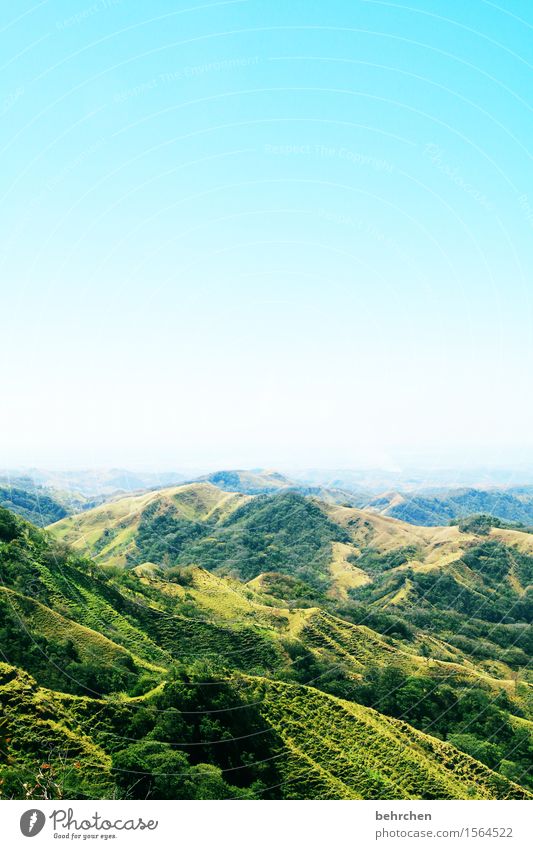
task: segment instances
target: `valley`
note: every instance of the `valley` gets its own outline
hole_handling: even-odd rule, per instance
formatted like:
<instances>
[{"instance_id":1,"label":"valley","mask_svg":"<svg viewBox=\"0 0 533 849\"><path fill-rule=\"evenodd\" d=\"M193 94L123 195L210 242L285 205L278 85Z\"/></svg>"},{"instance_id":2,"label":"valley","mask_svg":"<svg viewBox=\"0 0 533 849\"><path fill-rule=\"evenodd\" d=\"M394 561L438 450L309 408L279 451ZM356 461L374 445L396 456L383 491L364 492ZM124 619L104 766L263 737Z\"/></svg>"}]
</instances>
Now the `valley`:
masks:
<instances>
[{"instance_id":1,"label":"valley","mask_svg":"<svg viewBox=\"0 0 533 849\"><path fill-rule=\"evenodd\" d=\"M205 480L119 496L38 529L9 510L0 509L0 785L3 798L399 798L529 798L532 794L532 681L529 667L532 645L533 535L491 519L443 526L416 526L357 506L294 491L290 486L263 492L225 491L214 481ZM256 477L241 489L259 488Z\"/></svg>"}]
</instances>

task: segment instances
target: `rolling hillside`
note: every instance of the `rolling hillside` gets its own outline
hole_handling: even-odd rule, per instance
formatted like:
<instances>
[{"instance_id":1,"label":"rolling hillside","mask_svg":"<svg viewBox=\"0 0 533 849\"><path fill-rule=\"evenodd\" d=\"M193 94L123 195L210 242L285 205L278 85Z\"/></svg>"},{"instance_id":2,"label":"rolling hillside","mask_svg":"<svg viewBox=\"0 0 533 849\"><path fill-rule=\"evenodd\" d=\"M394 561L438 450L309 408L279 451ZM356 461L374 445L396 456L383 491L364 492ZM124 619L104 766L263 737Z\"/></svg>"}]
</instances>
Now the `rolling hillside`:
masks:
<instances>
[{"instance_id":1,"label":"rolling hillside","mask_svg":"<svg viewBox=\"0 0 533 849\"><path fill-rule=\"evenodd\" d=\"M255 798L524 798L533 788L528 772L531 755L531 689L527 667L531 638L528 592L533 560L533 536L509 529L419 528L354 508L326 504L290 491L255 497L225 492L205 482L118 499L74 517L64 518L44 534L7 511L0 511L0 600L1 700L6 718L0 734L10 738L1 768L4 795L20 796L23 783L34 787L34 799L42 792L72 797Z\"/></svg>"},{"instance_id":2,"label":"rolling hillside","mask_svg":"<svg viewBox=\"0 0 533 849\"><path fill-rule=\"evenodd\" d=\"M31 481L23 480L13 482L3 482L0 478L0 506L11 510L39 527L44 527L67 516L68 512L63 502L58 498L56 494L43 488L34 486Z\"/></svg>"},{"instance_id":3,"label":"rolling hillside","mask_svg":"<svg viewBox=\"0 0 533 849\"><path fill-rule=\"evenodd\" d=\"M76 549L91 555L98 561L112 565L124 565L151 559L151 549L161 544L162 554L170 554L174 545L179 544L182 538L195 538L198 528L216 525L246 501L246 497L235 493L224 493L210 483L187 485L120 498L107 502L96 509L70 517L54 526L54 536L70 544Z\"/></svg>"},{"instance_id":4,"label":"rolling hillside","mask_svg":"<svg viewBox=\"0 0 533 849\"><path fill-rule=\"evenodd\" d=\"M92 508L103 501L104 497L100 495L87 496L72 489L64 489L41 484L31 477L23 476L7 478L0 476L0 506L11 510L39 527L44 527L69 515Z\"/></svg>"},{"instance_id":5,"label":"rolling hillside","mask_svg":"<svg viewBox=\"0 0 533 849\"><path fill-rule=\"evenodd\" d=\"M23 782L53 796L61 788L70 798L101 797L128 795L128 789L140 786L139 797L180 798L399 799L419 798L528 799L527 791L454 748L373 711L312 689L258 678L238 677L222 682L223 697L240 708L237 719L228 712L222 721L212 719L206 728L195 727L192 719L185 734L179 722L180 712L190 707L191 699L180 684L169 683L140 699L123 699L119 709L104 700L66 696L39 688L30 676L0 662L0 691L3 697L6 725L14 736L3 772L7 791L20 796ZM208 692L201 696L206 715L224 701ZM226 734L221 745L212 747L209 742L224 726ZM43 745L52 753L47 764L41 765ZM162 711L173 715L173 725L156 716ZM241 741L245 730L251 736L245 751ZM138 732L142 727L150 736L142 742ZM63 752L61 759L53 757L56 750Z\"/></svg>"},{"instance_id":6,"label":"rolling hillside","mask_svg":"<svg viewBox=\"0 0 533 849\"><path fill-rule=\"evenodd\" d=\"M446 659L460 651L475 665L498 677L510 677L517 666L527 678L527 660L531 653L533 535L514 530L487 526L418 527L355 508L326 504L292 493L254 497L224 493L208 484L197 484L121 501L53 525L53 533L106 567L121 565L131 568L148 561L167 568L199 567L246 584L274 604L322 608L357 624L364 623L387 635L410 636L414 626L429 635L418 642L439 659Z\"/></svg>"},{"instance_id":7,"label":"rolling hillside","mask_svg":"<svg viewBox=\"0 0 533 849\"><path fill-rule=\"evenodd\" d=\"M225 491L254 495L261 494L270 494L294 487L295 483L285 476L277 472L268 470L221 470L199 477L196 481L210 483Z\"/></svg>"},{"instance_id":8,"label":"rolling hillside","mask_svg":"<svg viewBox=\"0 0 533 849\"><path fill-rule=\"evenodd\" d=\"M213 484L223 490L229 492L238 492L248 495L275 494L291 492L320 499L327 503L340 504L347 504L351 506L361 506L367 500L366 496L360 493L336 487L317 486L301 481L295 481L277 472L268 470L229 470L215 472L198 478L197 482L205 482Z\"/></svg>"},{"instance_id":9,"label":"rolling hillside","mask_svg":"<svg viewBox=\"0 0 533 849\"><path fill-rule=\"evenodd\" d=\"M378 495L368 501L365 507L378 513L417 525L431 526L442 525L476 514L487 514L504 521L521 524L528 527L533 525L533 498L530 491L498 489L486 489L465 488L441 491L437 493L420 491L406 492L393 491Z\"/></svg>"}]
</instances>

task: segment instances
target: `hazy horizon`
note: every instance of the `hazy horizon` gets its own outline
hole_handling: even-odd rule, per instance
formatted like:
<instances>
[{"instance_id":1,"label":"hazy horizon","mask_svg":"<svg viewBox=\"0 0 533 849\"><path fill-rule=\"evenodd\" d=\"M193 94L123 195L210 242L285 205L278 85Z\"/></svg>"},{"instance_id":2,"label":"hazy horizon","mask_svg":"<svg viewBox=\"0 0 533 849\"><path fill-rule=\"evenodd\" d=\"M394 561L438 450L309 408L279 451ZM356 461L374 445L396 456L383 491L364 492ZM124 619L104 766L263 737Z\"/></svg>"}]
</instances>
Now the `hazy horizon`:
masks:
<instances>
[{"instance_id":1,"label":"hazy horizon","mask_svg":"<svg viewBox=\"0 0 533 849\"><path fill-rule=\"evenodd\" d=\"M259 466L240 467L206 466L152 467L138 464L133 466L63 467L24 466L14 467L0 466L0 481L16 484L20 480L31 479L35 485L76 490L77 487L98 490L112 486L118 491L137 488L155 488L178 485L221 473L279 474L295 484L381 492L394 489L415 491L462 488L499 489L533 485L533 465L519 467L507 466L422 466L410 465L391 467L368 466L348 467L285 467Z\"/></svg>"}]
</instances>

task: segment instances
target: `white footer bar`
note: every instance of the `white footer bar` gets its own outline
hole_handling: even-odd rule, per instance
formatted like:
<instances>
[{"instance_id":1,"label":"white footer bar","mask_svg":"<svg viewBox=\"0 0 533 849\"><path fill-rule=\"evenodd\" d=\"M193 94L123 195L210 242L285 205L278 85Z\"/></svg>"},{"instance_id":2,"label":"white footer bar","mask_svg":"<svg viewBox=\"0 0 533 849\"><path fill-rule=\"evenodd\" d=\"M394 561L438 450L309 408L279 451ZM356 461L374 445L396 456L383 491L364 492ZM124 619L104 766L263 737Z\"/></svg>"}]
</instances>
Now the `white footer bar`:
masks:
<instances>
[{"instance_id":1,"label":"white footer bar","mask_svg":"<svg viewBox=\"0 0 533 849\"><path fill-rule=\"evenodd\" d=\"M42 847L68 845L134 847L182 847L188 849L331 849L338 846L344 849L366 849L370 847L408 847L412 849L434 847L507 847L511 849L533 848L532 802L516 801L321 801L105 801L0 801L0 845L8 848L20 846Z\"/></svg>"}]
</instances>

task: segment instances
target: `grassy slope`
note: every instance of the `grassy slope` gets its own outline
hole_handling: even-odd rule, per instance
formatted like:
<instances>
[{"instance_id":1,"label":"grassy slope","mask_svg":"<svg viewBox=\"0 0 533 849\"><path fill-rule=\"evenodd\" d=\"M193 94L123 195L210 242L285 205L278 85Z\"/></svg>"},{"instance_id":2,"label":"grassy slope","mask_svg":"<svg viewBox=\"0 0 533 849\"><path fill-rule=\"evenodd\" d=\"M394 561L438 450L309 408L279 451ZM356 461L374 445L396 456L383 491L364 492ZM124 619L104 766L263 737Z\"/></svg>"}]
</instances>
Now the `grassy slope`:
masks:
<instances>
[{"instance_id":1,"label":"grassy slope","mask_svg":"<svg viewBox=\"0 0 533 849\"><path fill-rule=\"evenodd\" d=\"M129 656L133 661L138 670L149 670L153 672L164 672L164 668L153 665L127 651L123 646L116 643L97 631L65 617L40 602L4 587L0 587L0 597L6 598L11 608L20 619L21 626L32 635L40 635L55 640L68 640L72 642L82 660L95 660L105 665L112 665Z\"/></svg>"},{"instance_id":2,"label":"grassy slope","mask_svg":"<svg viewBox=\"0 0 533 849\"><path fill-rule=\"evenodd\" d=\"M487 586L480 576L466 566L463 557L475 546L486 542L499 543L508 548L513 557L513 552L533 556L533 535L516 530L511 530L493 527L486 536L462 531L456 526L436 527L418 527L384 516L373 516L364 511L341 507L328 507L327 511L331 518L349 532L356 550L361 553L370 548L383 555L404 548L413 548L413 553L400 565L388 570L389 575L396 575L410 571L416 574L445 573L453 577L459 585L479 594L487 593ZM380 599L381 606L397 605L409 601L409 582L406 578L406 585L401 592L394 591ZM517 595L523 595L528 587L520 581L514 568L504 580Z\"/></svg>"},{"instance_id":3,"label":"grassy slope","mask_svg":"<svg viewBox=\"0 0 533 849\"><path fill-rule=\"evenodd\" d=\"M99 649L111 659L129 652L138 668L148 668L163 682L167 669L175 660L188 665L205 658L223 665L223 674L237 676L238 686L259 695L261 717L284 743L279 759L286 793L305 798L401 798L420 797L461 798L506 798L524 792L467 755L402 723L309 687L270 679L290 676L292 662L286 651L286 642L297 643L330 668L340 667L355 680L370 669L391 664L414 676L419 674L462 686L470 682L496 692L516 689L505 663L489 671L437 635L431 635L434 650L431 662L418 654L419 643L385 639L364 625L355 625L318 608L296 609L263 593L258 578L247 584L195 567L187 567L177 583L170 583L156 564L137 565L125 583L102 571L71 562L67 557L58 568L48 559L38 564L40 601L7 593L36 633L71 638L89 658ZM437 571L455 571L457 578L473 585L483 579L473 568L456 563L479 538L452 528L417 528L351 508L321 507L352 541L327 543L331 570L339 588L360 574L352 559L370 549L385 557L407 547L415 551L408 563L392 567L385 576L401 577L407 567L422 575ZM250 501L206 485L194 485L113 502L80 517L88 528L106 529L108 521L117 521L119 532L130 530L147 506L174 511L193 524L210 519L214 527L239 517L238 508ZM10 716L20 724L24 747L30 747L29 717L44 704L55 734L70 739L88 755L84 716L103 709L115 711L114 703L47 692L8 672L7 690L1 696L15 706ZM529 551L531 537L515 531L493 530L489 539ZM406 580L395 597L378 596L374 605L398 608L409 603ZM92 752L102 773L102 788L110 786L108 753L103 741L101 751ZM381 573L369 570L362 591L380 589ZM513 580L508 580L510 591L523 593L523 570L517 568ZM54 526L65 539L74 530L70 519ZM120 696L121 705L149 704L150 694L138 700ZM46 722L37 737L36 752L45 737Z\"/></svg>"},{"instance_id":4,"label":"grassy slope","mask_svg":"<svg viewBox=\"0 0 533 849\"><path fill-rule=\"evenodd\" d=\"M284 771L288 794L298 798L348 799L367 798L385 799L412 798L525 798L527 793L448 744L438 741L400 721L384 717L371 709L335 698L308 687L298 687L277 682L255 684L255 692L264 696L261 713L276 730L290 752Z\"/></svg>"},{"instance_id":5,"label":"grassy slope","mask_svg":"<svg viewBox=\"0 0 533 849\"><path fill-rule=\"evenodd\" d=\"M417 653L416 645L403 645L385 640L368 627L349 623L317 608L302 610L271 606L264 603L262 596L239 583L194 567L189 570L186 587L163 580L163 573L153 568L137 567L130 592L118 591L113 586L72 566L64 566L58 574L42 566L41 575L53 602L65 612L61 615L42 604L5 589L25 626L31 633L73 641L83 657L114 660L114 653L130 654L138 669L163 671L174 660L190 663L202 659L211 659L237 670L275 673L291 667L284 648L285 640L296 641L319 660L338 666L357 676L366 670L393 663L410 674L423 674L460 683L474 680L491 689L513 689L514 682L506 677L506 668L496 678L481 671L459 651L447 654L441 650L442 659L434 658L428 670L427 661Z\"/></svg>"},{"instance_id":6,"label":"grassy slope","mask_svg":"<svg viewBox=\"0 0 533 849\"><path fill-rule=\"evenodd\" d=\"M388 611L400 611L416 604L421 592L408 575L445 575L455 582L456 594L471 592L474 602L496 591L460 559L482 539L474 534L461 532L458 527L418 527L353 508L320 505L325 514L352 542L326 542L329 560L330 596L343 602L351 591L366 592L372 605ZM93 522L97 523L100 534L106 522L106 510L112 509L122 522L127 518L135 524L148 502L179 504L181 515L186 509L188 517L199 522L215 513L216 529L191 547L199 555L220 545L226 537L217 534L219 528L225 533L227 519L232 530L236 524L241 538L268 507L258 502L258 512L249 512L254 503L246 501L248 513L240 520L240 497L222 493L214 487L203 484L177 488L161 493L121 500L83 515L79 520L85 530L82 538L70 519L53 526L55 532L90 551L87 541ZM276 630L282 632L285 614L278 609L287 605L279 598L277 614L263 604L266 576L261 575L246 584L248 595L256 590L252 604L239 582L228 580L224 584L212 574L198 570L192 587L165 589L183 601L187 595L211 618L231 621L233 617L270 625L277 616ZM490 684L495 676L506 689L511 689L512 671L504 665L491 664L491 672L464 655L460 649L431 634L426 641L433 648L432 674L444 674L443 668L453 677L464 673L467 677L480 676ZM357 558L371 550L383 556L403 549L412 551L405 563L377 573L358 566ZM533 553L533 535L493 528L488 539L502 542L517 551ZM525 593L517 571L514 567L506 580L510 593ZM103 562L114 562L114 554L103 548L99 555ZM269 534L265 542L268 548L280 547L275 534ZM335 654L345 654L345 648L339 648L334 635L329 645L335 646ZM418 659L411 664L414 669L419 667ZM225 562L216 555L214 563ZM133 533L129 524L124 533ZM440 667L440 663L449 663L449 667Z\"/></svg>"},{"instance_id":7,"label":"grassy slope","mask_svg":"<svg viewBox=\"0 0 533 849\"><path fill-rule=\"evenodd\" d=\"M0 752L0 775L2 783L12 781L19 787L16 798L32 797L34 792L42 798L57 798L61 796L53 782L65 787L67 777L71 796L97 795L101 798L112 798L114 784L110 777L111 758L95 740L89 723L83 728L71 707L90 704L91 700L68 696L38 687L32 676L0 662L0 702L2 709L3 733L8 739L8 745Z\"/></svg>"},{"instance_id":8,"label":"grassy slope","mask_svg":"<svg viewBox=\"0 0 533 849\"><path fill-rule=\"evenodd\" d=\"M530 494L523 494L518 497L513 491L497 490L486 490L469 488L447 491L435 494L387 492L369 501L369 508L388 516L418 525L446 525L450 520L475 514L489 514L505 521L519 522L530 526L533 522L533 506Z\"/></svg>"},{"instance_id":9,"label":"grassy slope","mask_svg":"<svg viewBox=\"0 0 533 849\"><path fill-rule=\"evenodd\" d=\"M347 530L355 545L361 550L370 546L382 552L408 546L414 546L420 548L424 563L442 563L444 558L448 559L460 557L469 543L474 540L474 536L460 532L457 526L433 527L419 527L386 516L376 515L360 509L337 506L327 506L326 510L331 519Z\"/></svg>"},{"instance_id":10,"label":"grassy slope","mask_svg":"<svg viewBox=\"0 0 533 849\"><path fill-rule=\"evenodd\" d=\"M232 513L251 500L235 493L226 493L207 483L184 486L116 500L76 516L66 518L51 526L55 536L103 564L124 565L128 552L132 552L143 514L149 507L159 512L171 511L173 515L192 523L211 522L214 527L208 527L204 538L190 547L189 562L202 564L202 557L213 558L215 565L224 560L222 552L217 560L216 547L228 547L227 538L228 527L241 533L249 528L255 529L264 519L266 507L258 503L249 514L233 524ZM380 551L387 551L404 546L415 546L421 550L421 565L444 564L460 557L466 548L474 539L473 535L461 533L457 527L430 528L418 527L357 509L315 502L332 522L339 527L337 540L333 539L328 557L333 580L341 596L348 586L356 586L364 581L359 572L347 568L346 555L352 551L357 553L370 546ZM508 534L513 543L525 534L500 531ZM346 549L346 533L352 540L352 547ZM269 504L275 505L283 502L273 500ZM276 534L269 525L267 532ZM532 536L525 545L531 544Z\"/></svg>"},{"instance_id":11,"label":"grassy slope","mask_svg":"<svg viewBox=\"0 0 533 849\"><path fill-rule=\"evenodd\" d=\"M54 535L104 565L134 565L149 560L170 565L175 563L200 565L248 580L268 571L281 571L321 585L338 584L340 595L345 594L348 587L356 583L356 572L339 558L339 546L348 541L346 531L329 520L318 503L293 493L255 499L235 493L225 493L207 482L121 499L80 515L66 519L52 526Z\"/></svg>"},{"instance_id":12,"label":"grassy slope","mask_svg":"<svg viewBox=\"0 0 533 849\"><path fill-rule=\"evenodd\" d=\"M209 483L200 483L170 488L114 500L84 513L64 519L51 526L56 538L72 545L75 549L92 556L99 562L109 565L125 566L127 555L134 549L135 541L144 512L149 508L159 512L166 511L179 518L192 523L204 522L208 520L221 521L246 501L246 497L236 493L226 493Z\"/></svg>"},{"instance_id":13,"label":"grassy slope","mask_svg":"<svg viewBox=\"0 0 533 849\"><path fill-rule=\"evenodd\" d=\"M329 595L340 600L346 600L348 597L349 590L363 586L371 580L365 571L355 566L348 558L352 557L358 553L358 549L353 545L335 541L332 545L332 558L330 564L331 587L329 591Z\"/></svg>"},{"instance_id":14,"label":"grassy slope","mask_svg":"<svg viewBox=\"0 0 533 849\"><path fill-rule=\"evenodd\" d=\"M371 709L349 703L307 687L255 678L233 678L236 697L252 697L265 724L264 734L271 727L276 733L278 744L273 756L279 761L281 780L277 795L281 798L347 799L368 798L528 798L526 791L449 745L435 740L397 720L385 718ZM7 772L18 769L21 780L33 781L42 764L43 750L49 751L47 765L56 779L83 796L85 781L90 777L90 792L94 797L96 785L103 799L112 793L111 761L106 748L110 740L108 732L100 732L96 718L103 713L126 712L150 705L151 694L140 700L124 700L116 707L102 700L62 695L38 688L31 676L0 663L0 689L4 711L10 726L9 763L2 768Z\"/></svg>"},{"instance_id":15,"label":"grassy slope","mask_svg":"<svg viewBox=\"0 0 533 849\"><path fill-rule=\"evenodd\" d=\"M221 470L199 478L201 482L205 481L214 485L227 492L237 492L245 494L258 494L278 491L282 489L293 487L295 483L283 475L274 471L266 470L251 471L247 470L235 470L225 471Z\"/></svg>"}]
</instances>

